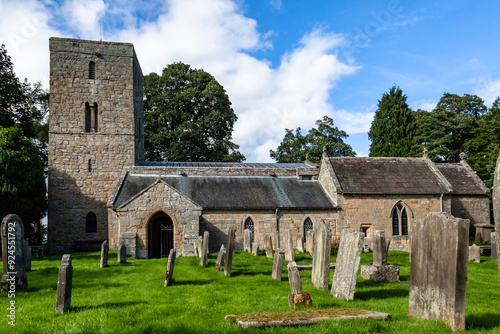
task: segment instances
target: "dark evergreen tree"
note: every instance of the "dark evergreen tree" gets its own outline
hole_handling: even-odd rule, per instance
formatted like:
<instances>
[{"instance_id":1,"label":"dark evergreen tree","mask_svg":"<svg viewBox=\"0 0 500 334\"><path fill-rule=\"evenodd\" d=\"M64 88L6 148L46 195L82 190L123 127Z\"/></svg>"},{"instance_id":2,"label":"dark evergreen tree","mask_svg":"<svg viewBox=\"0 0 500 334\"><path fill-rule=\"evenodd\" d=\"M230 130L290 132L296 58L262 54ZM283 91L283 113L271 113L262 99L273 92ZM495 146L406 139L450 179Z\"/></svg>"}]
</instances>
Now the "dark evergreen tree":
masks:
<instances>
[{"instance_id":1,"label":"dark evergreen tree","mask_svg":"<svg viewBox=\"0 0 500 334\"><path fill-rule=\"evenodd\" d=\"M145 150L147 159L161 161L242 161L246 158L237 150L239 146L231 141L232 132L234 123L237 119L225 90L215 79L212 75L202 70L193 69L188 65L181 63L174 63L166 67L160 76L155 73L151 73L145 77L145 100L144 104L145 114Z\"/></svg>"},{"instance_id":2,"label":"dark evergreen tree","mask_svg":"<svg viewBox=\"0 0 500 334\"><path fill-rule=\"evenodd\" d=\"M414 138L416 131L416 122L414 113L409 107L406 101L407 98L399 87L393 86L388 93L384 93L381 100L379 100L378 107L368 135L371 142L369 155L373 157L405 157L413 155L415 149L414 142Z\"/></svg>"}]
</instances>

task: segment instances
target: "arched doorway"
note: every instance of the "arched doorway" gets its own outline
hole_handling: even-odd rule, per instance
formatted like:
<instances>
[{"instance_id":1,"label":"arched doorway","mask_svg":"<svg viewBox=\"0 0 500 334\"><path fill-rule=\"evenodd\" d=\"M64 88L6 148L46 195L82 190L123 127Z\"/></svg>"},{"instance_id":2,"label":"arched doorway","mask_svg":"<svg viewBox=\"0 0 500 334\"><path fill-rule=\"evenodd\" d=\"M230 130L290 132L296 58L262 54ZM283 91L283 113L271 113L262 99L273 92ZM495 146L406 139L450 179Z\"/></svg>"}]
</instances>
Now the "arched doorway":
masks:
<instances>
[{"instance_id":1,"label":"arched doorway","mask_svg":"<svg viewBox=\"0 0 500 334\"><path fill-rule=\"evenodd\" d=\"M166 213L162 212L158 212L151 217L148 223L148 258L155 258L168 257L170 251L173 247L173 221Z\"/></svg>"}]
</instances>

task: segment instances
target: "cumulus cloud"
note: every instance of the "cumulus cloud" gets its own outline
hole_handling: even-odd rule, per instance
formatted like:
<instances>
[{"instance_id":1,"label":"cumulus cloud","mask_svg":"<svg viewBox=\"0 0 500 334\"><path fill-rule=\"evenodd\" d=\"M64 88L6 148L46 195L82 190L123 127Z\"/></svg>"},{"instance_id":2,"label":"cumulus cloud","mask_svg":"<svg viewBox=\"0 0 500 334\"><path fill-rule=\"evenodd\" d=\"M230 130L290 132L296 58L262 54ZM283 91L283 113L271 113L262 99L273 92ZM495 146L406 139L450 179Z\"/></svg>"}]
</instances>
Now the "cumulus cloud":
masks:
<instances>
[{"instance_id":1,"label":"cumulus cloud","mask_svg":"<svg viewBox=\"0 0 500 334\"><path fill-rule=\"evenodd\" d=\"M73 0L65 2L61 9L63 17L65 17L67 24L66 28L74 31L79 38L86 39L100 40L101 35L101 24L100 20L103 16L106 10L106 6L103 0L93 0L85 1Z\"/></svg>"},{"instance_id":2,"label":"cumulus cloud","mask_svg":"<svg viewBox=\"0 0 500 334\"><path fill-rule=\"evenodd\" d=\"M496 98L500 96L500 79L489 79L483 78L477 81L477 86L478 86L475 90L475 94L483 99L487 105L491 106Z\"/></svg>"}]
</instances>

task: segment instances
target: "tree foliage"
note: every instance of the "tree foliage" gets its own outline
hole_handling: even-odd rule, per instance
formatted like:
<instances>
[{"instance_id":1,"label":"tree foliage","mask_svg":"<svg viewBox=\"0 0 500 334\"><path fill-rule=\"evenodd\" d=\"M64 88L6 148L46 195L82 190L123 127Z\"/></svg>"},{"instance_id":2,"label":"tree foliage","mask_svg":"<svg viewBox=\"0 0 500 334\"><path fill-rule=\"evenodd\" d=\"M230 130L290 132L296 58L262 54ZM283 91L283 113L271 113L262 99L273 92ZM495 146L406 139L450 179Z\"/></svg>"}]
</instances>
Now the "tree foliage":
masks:
<instances>
[{"instance_id":1,"label":"tree foliage","mask_svg":"<svg viewBox=\"0 0 500 334\"><path fill-rule=\"evenodd\" d=\"M155 73L151 73L145 77L145 100L144 104L145 114L145 148L147 160L170 161L242 161L246 158L236 149L240 147L231 141L234 123L237 119L225 90L215 79L212 75L202 70L193 69L188 65L181 63L174 63L164 68L161 76Z\"/></svg>"},{"instance_id":2,"label":"tree foliage","mask_svg":"<svg viewBox=\"0 0 500 334\"><path fill-rule=\"evenodd\" d=\"M382 156L389 157L403 157L412 156L415 147L414 138L416 131L416 120L413 112L409 107L406 101L407 97L399 87L393 86L388 93L384 93L381 100L379 100L377 110L369 131L368 136L371 141L370 150L370 156L378 157Z\"/></svg>"},{"instance_id":3,"label":"tree foliage","mask_svg":"<svg viewBox=\"0 0 500 334\"><path fill-rule=\"evenodd\" d=\"M324 116L322 120L316 121L317 128L311 128L305 137L301 133L301 129L299 126L294 132L287 128L284 138L276 150L270 150L270 156L278 162L283 163L303 162L307 158L313 162L320 162L324 147L328 156L354 156L356 155L351 146L343 142L343 138L347 138L348 134L344 131L338 129L334 124L333 120L329 116Z\"/></svg>"}]
</instances>

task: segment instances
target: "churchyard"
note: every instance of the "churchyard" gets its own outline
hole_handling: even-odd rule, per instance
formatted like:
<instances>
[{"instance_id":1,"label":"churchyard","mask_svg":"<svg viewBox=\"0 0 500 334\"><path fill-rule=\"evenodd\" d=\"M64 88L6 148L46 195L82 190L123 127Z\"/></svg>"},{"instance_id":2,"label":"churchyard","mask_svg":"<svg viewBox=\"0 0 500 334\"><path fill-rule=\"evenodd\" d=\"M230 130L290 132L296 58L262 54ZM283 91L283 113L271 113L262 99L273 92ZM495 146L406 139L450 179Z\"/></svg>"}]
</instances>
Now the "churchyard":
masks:
<instances>
[{"instance_id":1,"label":"churchyard","mask_svg":"<svg viewBox=\"0 0 500 334\"><path fill-rule=\"evenodd\" d=\"M405 252L389 251L386 263L400 266L399 282L379 283L363 279L358 272L354 299L350 301L334 298L329 289L320 290L311 286L311 270L300 270L300 276L303 290L311 293L312 307L304 310L351 308L389 313L392 320L362 320L330 321L303 327L275 327L263 329L253 328L243 329L237 324L224 320L226 315L246 313L291 311L287 301L290 290L286 259L283 264L282 278L278 281L272 278L273 259L265 257L265 250L260 250L257 256L241 251L234 252L230 277L225 276L223 270L215 271L218 253L209 254L206 266L202 267L199 257L180 257L176 259L171 286L164 286L167 258L146 260L127 258L126 263L117 263L118 251L109 251L108 267L100 268L101 252L79 253L71 254L73 270L71 307L64 315L55 312L58 275L62 255L47 255L41 260L33 259L31 271L27 273L28 287L26 291L17 292L15 299L15 328L9 325L7 315L10 300L7 293L0 295L0 308L4 314L0 319L0 333L155 333L255 333L259 332L286 333L452 333L450 327L443 322L420 319L408 316L410 269L409 254ZM500 298L497 263L482 255L480 263L468 263L466 310L466 333L500 333ZM304 253L295 252L294 261L300 266L312 264L312 259ZM361 265L373 263L372 253L361 253ZM329 272L330 287L335 272L332 268ZM336 262L336 256L330 256L330 262Z\"/></svg>"}]
</instances>

